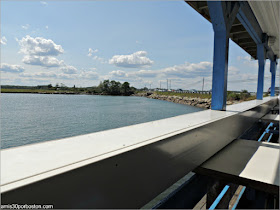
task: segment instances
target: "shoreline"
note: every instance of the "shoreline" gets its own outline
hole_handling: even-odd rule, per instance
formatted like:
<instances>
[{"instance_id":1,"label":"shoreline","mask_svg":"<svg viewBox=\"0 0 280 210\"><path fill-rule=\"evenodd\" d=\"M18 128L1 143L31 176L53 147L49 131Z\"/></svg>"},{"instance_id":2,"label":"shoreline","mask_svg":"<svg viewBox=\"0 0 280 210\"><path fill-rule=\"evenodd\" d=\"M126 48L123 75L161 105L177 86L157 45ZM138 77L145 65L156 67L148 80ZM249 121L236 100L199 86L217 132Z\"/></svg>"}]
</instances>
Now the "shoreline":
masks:
<instances>
[{"instance_id":1,"label":"shoreline","mask_svg":"<svg viewBox=\"0 0 280 210\"><path fill-rule=\"evenodd\" d=\"M209 109L211 108L211 98L204 98L206 99L195 97L185 97L173 95L167 95L154 93L142 92L138 92L140 93L135 93L131 95L127 95L129 96L144 97L152 99L161 100L186 105L198 107L198 108ZM68 92L52 91L48 92L44 91L40 92L36 91L24 91L20 92L16 91L2 92L2 91L0 92L6 94L4 93L21 94L42 94L69 95L91 95L112 96L128 96L126 95L111 95L94 93L76 92ZM227 101L227 105L237 104L242 102L241 100L239 101L235 100L233 101Z\"/></svg>"},{"instance_id":2,"label":"shoreline","mask_svg":"<svg viewBox=\"0 0 280 210\"><path fill-rule=\"evenodd\" d=\"M211 107L211 98L207 99L205 99L194 97L184 97L172 95L164 95L153 93L145 93L141 92L143 93L138 93L131 95L133 96L144 97L152 99L162 100L180 104L198 107L199 108L210 109ZM227 105L237 104L238 103L243 102L241 101L227 101Z\"/></svg>"}]
</instances>

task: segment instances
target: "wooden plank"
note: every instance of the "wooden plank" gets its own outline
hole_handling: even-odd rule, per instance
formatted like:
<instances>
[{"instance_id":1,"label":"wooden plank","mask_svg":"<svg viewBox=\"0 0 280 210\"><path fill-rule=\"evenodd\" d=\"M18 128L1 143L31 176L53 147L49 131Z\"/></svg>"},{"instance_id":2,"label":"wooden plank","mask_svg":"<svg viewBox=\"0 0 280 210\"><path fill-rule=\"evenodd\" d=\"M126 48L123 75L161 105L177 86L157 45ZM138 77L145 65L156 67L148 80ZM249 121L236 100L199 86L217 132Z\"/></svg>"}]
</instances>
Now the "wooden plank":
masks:
<instances>
[{"instance_id":1,"label":"wooden plank","mask_svg":"<svg viewBox=\"0 0 280 210\"><path fill-rule=\"evenodd\" d=\"M276 123L278 122L279 124L279 118L280 120L279 115L272 114L269 114L265 115L262 119L263 121L267 121L271 122Z\"/></svg>"},{"instance_id":2,"label":"wooden plank","mask_svg":"<svg viewBox=\"0 0 280 210\"><path fill-rule=\"evenodd\" d=\"M196 174L197 173L214 177L218 179L242 185L249 186L255 189L275 194L279 194L279 144L253 141L249 140L236 140L204 163L199 167L195 169Z\"/></svg>"},{"instance_id":3,"label":"wooden plank","mask_svg":"<svg viewBox=\"0 0 280 210\"><path fill-rule=\"evenodd\" d=\"M232 209L235 204L237 201L239 197L240 193L241 193L244 186L240 185L240 187L239 185L235 192L232 198L229 203L229 209Z\"/></svg>"},{"instance_id":4,"label":"wooden plank","mask_svg":"<svg viewBox=\"0 0 280 210\"><path fill-rule=\"evenodd\" d=\"M193 209L204 209L202 210L206 209L206 205L207 195L206 193L198 203L197 203Z\"/></svg>"}]
</instances>

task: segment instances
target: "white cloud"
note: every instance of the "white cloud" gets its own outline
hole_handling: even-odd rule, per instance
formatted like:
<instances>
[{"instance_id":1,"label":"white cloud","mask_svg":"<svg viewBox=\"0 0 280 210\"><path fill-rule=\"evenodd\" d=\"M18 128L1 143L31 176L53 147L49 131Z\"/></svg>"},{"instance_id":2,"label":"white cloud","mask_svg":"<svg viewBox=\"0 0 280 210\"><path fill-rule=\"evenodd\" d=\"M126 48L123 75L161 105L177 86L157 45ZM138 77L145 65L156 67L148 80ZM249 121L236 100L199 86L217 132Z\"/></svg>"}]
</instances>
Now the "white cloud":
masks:
<instances>
[{"instance_id":1,"label":"white cloud","mask_svg":"<svg viewBox=\"0 0 280 210\"><path fill-rule=\"evenodd\" d=\"M108 78L117 80L133 82L144 85L144 81L153 80L155 84L159 85L159 81L166 81L167 78L173 80L172 87L178 87L186 89L193 88L197 88L201 86L203 77L205 78L205 84L205 88L210 85L212 80L210 82L206 81L206 80L212 76L212 63L210 62L190 63L186 62L186 63L156 70L150 70L128 71L118 70L112 71L108 74ZM238 70L234 67L230 67L229 72L238 72Z\"/></svg>"},{"instance_id":2,"label":"white cloud","mask_svg":"<svg viewBox=\"0 0 280 210\"><path fill-rule=\"evenodd\" d=\"M0 41L1 41L2 46L3 45L6 45L7 44L7 40L5 36L3 36Z\"/></svg>"},{"instance_id":3,"label":"white cloud","mask_svg":"<svg viewBox=\"0 0 280 210\"><path fill-rule=\"evenodd\" d=\"M37 65L47 67L58 67L64 64L64 61L62 60L58 60L57 58L50 56L43 56L31 55L27 55L23 58L22 62L26 64L33 65Z\"/></svg>"},{"instance_id":4,"label":"white cloud","mask_svg":"<svg viewBox=\"0 0 280 210\"><path fill-rule=\"evenodd\" d=\"M90 48L88 50L88 56L90 57L94 54L92 53L97 53L98 51L98 49L92 50L94 49Z\"/></svg>"},{"instance_id":5,"label":"white cloud","mask_svg":"<svg viewBox=\"0 0 280 210\"><path fill-rule=\"evenodd\" d=\"M65 64L63 60L59 60L55 57L53 57L63 53L64 51L61 45L58 45L51 40L52 39L47 39L40 37L38 37L34 38L28 35L20 40L16 39L18 42L20 46L20 51L18 52L25 54L22 61L26 64L33 65L35 65L47 67L57 67Z\"/></svg>"},{"instance_id":6,"label":"white cloud","mask_svg":"<svg viewBox=\"0 0 280 210\"><path fill-rule=\"evenodd\" d=\"M165 75L181 77L191 77L202 76L202 77L211 75L212 73L212 68L213 64L211 62L203 61L204 62L195 63L191 63L187 62L183 64L179 65L175 65L171 67L166 68L161 70L161 72L165 74Z\"/></svg>"},{"instance_id":7,"label":"white cloud","mask_svg":"<svg viewBox=\"0 0 280 210\"><path fill-rule=\"evenodd\" d=\"M45 79L49 78L48 79L52 78L59 79L68 79L66 80L72 79L76 79L74 78L78 76L76 75L72 75L61 73L59 73L52 71L48 72L44 72L28 73L21 73L20 75L23 77L34 78Z\"/></svg>"},{"instance_id":8,"label":"white cloud","mask_svg":"<svg viewBox=\"0 0 280 210\"><path fill-rule=\"evenodd\" d=\"M129 75L124 71L120 70L116 70L116 71L109 72L109 76L110 75L118 77L126 77Z\"/></svg>"},{"instance_id":9,"label":"white cloud","mask_svg":"<svg viewBox=\"0 0 280 210\"><path fill-rule=\"evenodd\" d=\"M97 56L94 56L93 59L98 61L102 63L102 64L107 63L105 59L101 57Z\"/></svg>"},{"instance_id":10,"label":"white cloud","mask_svg":"<svg viewBox=\"0 0 280 210\"><path fill-rule=\"evenodd\" d=\"M38 78L57 78L57 73L52 71L53 72L44 72L28 73L23 73L19 74L23 77L27 77Z\"/></svg>"},{"instance_id":11,"label":"white cloud","mask_svg":"<svg viewBox=\"0 0 280 210\"><path fill-rule=\"evenodd\" d=\"M127 73L129 74L126 76L130 77L133 76L137 76L143 78L145 78L150 77L150 78L159 76L163 73L162 70L139 70L139 71Z\"/></svg>"},{"instance_id":12,"label":"white cloud","mask_svg":"<svg viewBox=\"0 0 280 210\"><path fill-rule=\"evenodd\" d=\"M64 67L63 65L60 69L63 73L68 74L77 74L78 72L78 71L74 66L70 66L65 65Z\"/></svg>"},{"instance_id":13,"label":"white cloud","mask_svg":"<svg viewBox=\"0 0 280 210\"><path fill-rule=\"evenodd\" d=\"M228 74L231 75L236 75L240 73L239 69L233 66L229 66L228 69Z\"/></svg>"},{"instance_id":14,"label":"white cloud","mask_svg":"<svg viewBox=\"0 0 280 210\"><path fill-rule=\"evenodd\" d=\"M93 59L98 61L102 63L102 64L107 63L105 59L96 55L93 55L99 51L100 50L96 49L89 48L88 51L87 57L88 55L88 57L92 57Z\"/></svg>"},{"instance_id":15,"label":"white cloud","mask_svg":"<svg viewBox=\"0 0 280 210\"><path fill-rule=\"evenodd\" d=\"M29 24L26 24L21 26L22 28L22 29L26 30L29 29L30 25Z\"/></svg>"},{"instance_id":16,"label":"white cloud","mask_svg":"<svg viewBox=\"0 0 280 210\"><path fill-rule=\"evenodd\" d=\"M242 57L243 56L237 56L237 60L250 67L254 67L256 68L258 67L258 63L257 61L252 59L250 56L246 56Z\"/></svg>"},{"instance_id":17,"label":"white cloud","mask_svg":"<svg viewBox=\"0 0 280 210\"><path fill-rule=\"evenodd\" d=\"M47 25L45 27L48 31L49 26Z\"/></svg>"},{"instance_id":18,"label":"white cloud","mask_svg":"<svg viewBox=\"0 0 280 210\"><path fill-rule=\"evenodd\" d=\"M88 71L84 71L80 73L78 77L82 79L86 79L89 80L93 79L94 80L99 78L99 76L97 72Z\"/></svg>"},{"instance_id":19,"label":"white cloud","mask_svg":"<svg viewBox=\"0 0 280 210\"><path fill-rule=\"evenodd\" d=\"M144 51L138 51L134 53L129 55L115 55L109 60L109 64L112 64L119 67L130 68L135 68L148 67L150 66L155 62L146 57L148 52Z\"/></svg>"},{"instance_id":20,"label":"white cloud","mask_svg":"<svg viewBox=\"0 0 280 210\"><path fill-rule=\"evenodd\" d=\"M211 76L212 72L212 64L213 63L204 61L205 62L195 63L190 63L186 62L186 63L180 65L176 65L169 67L157 70L142 70L130 72L127 72L119 70L110 72L109 74L116 77L137 77L144 78L151 77L149 78L158 77L162 77L166 78L170 77L179 78L193 78L199 76L204 77ZM238 72L238 69L231 67L230 66L230 71L234 72Z\"/></svg>"},{"instance_id":21,"label":"white cloud","mask_svg":"<svg viewBox=\"0 0 280 210\"><path fill-rule=\"evenodd\" d=\"M56 56L63 53L64 51L61 45L58 45L54 43L51 39L46 39L42 37L38 37L34 38L28 35L27 36L18 41L20 46L21 47L20 52L24 54L34 55L41 56Z\"/></svg>"},{"instance_id":22,"label":"white cloud","mask_svg":"<svg viewBox=\"0 0 280 210\"><path fill-rule=\"evenodd\" d=\"M24 71L24 67L22 67L19 65L14 65L5 63L1 63L0 71L1 70L3 72L18 73L22 72Z\"/></svg>"},{"instance_id":23,"label":"white cloud","mask_svg":"<svg viewBox=\"0 0 280 210\"><path fill-rule=\"evenodd\" d=\"M78 74L58 73L53 71L48 71L50 72L45 72L27 73L21 73L20 76L30 78L49 79L53 78L56 79L75 80L97 80L99 77L98 73L94 72L92 72L84 71L79 74Z\"/></svg>"},{"instance_id":24,"label":"white cloud","mask_svg":"<svg viewBox=\"0 0 280 210\"><path fill-rule=\"evenodd\" d=\"M40 2L43 6L47 6L48 4L48 3L44 1L40 1Z\"/></svg>"}]
</instances>

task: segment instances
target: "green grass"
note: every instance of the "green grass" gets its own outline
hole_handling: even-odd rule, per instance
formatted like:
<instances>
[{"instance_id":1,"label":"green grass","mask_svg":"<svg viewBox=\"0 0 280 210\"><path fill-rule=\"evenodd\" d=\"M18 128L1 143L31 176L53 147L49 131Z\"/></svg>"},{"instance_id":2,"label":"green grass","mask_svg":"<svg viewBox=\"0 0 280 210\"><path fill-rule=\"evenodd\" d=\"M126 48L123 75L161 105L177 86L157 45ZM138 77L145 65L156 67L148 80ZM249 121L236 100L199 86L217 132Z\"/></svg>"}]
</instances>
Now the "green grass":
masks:
<instances>
[{"instance_id":1,"label":"green grass","mask_svg":"<svg viewBox=\"0 0 280 210\"><path fill-rule=\"evenodd\" d=\"M174 96L184 97L195 98L210 99L211 99L211 94L207 94L191 93L184 93L168 92L157 92L155 93L159 95Z\"/></svg>"},{"instance_id":2,"label":"green grass","mask_svg":"<svg viewBox=\"0 0 280 210\"><path fill-rule=\"evenodd\" d=\"M185 93L167 92L154 92L159 95L172 96L186 97L193 98L210 99L211 99L212 94L208 94L190 93ZM236 100L244 101L255 100L257 96L243 95L239 93L233 93L229 91L228 90L228 94L227 101L231 101ZM141 92L146 93L145 91L140 91L141 94Z\"/></svg>"},{"instance_id":3,"label":"green grass","mask_svg":"<svg viewBox=\"0 0 280 210\"><path fill-rule=\"evenodd\" d=\"M68 91L58 90L60 91L52 90L36 89L1 89L1 93L63 93L67 92L72 93L72 91Z\"/></svg>"}]
</instances>

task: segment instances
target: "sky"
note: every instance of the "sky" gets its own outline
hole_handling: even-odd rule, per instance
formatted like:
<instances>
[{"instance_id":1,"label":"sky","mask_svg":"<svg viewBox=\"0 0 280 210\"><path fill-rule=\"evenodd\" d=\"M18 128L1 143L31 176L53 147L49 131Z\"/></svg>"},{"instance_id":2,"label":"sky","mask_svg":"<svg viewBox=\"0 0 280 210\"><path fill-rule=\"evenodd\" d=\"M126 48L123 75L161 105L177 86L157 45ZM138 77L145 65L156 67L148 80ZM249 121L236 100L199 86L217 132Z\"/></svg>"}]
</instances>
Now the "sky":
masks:
<instances>
[{"instance_id":1,"label":"sky","mask_svg":"<svg viewBox=\"0 0 280 210\"><path fill-rule=\"evenodd\" d=\"M159 87L165 88L167 79L171 82L171 89L194 89L201 90L203 78L205 82L204 90L211 90L213 54L213 32L212 25L186 3L182 1L63 1L4 1L1 4L1 85L32 85L63 84L67 86L86 87L95 86L105 79L114 80L122 82L127 81L136 88L150 87L154 88ZM245 89L255 92L257 88L257 81L258 64L244 51L230 40L229 55L228 90L241 90ZM270 61L266 61L264 91L270 87ZM277 70L276 86L279 86L279 64Z\"/></svg>"}]
</instances>

